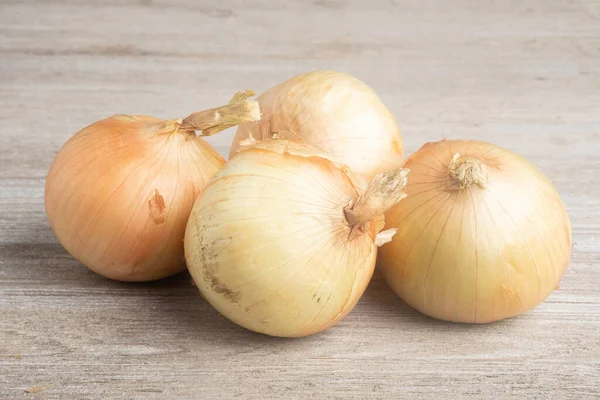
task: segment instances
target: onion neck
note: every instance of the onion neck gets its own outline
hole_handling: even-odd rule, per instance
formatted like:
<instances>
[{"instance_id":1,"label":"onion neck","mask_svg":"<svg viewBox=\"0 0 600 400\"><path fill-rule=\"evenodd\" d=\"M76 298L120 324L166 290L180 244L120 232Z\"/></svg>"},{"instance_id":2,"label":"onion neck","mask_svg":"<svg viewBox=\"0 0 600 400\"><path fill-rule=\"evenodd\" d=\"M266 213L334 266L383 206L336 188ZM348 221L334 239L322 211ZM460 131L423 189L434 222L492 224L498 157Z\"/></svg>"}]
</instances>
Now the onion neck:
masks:
<instances>
[{"instance_id":1,"label":"onion neck","mask_svg":"<svg viewBox=\"0 0 600 400\"><path fill-rule=\"evenodd\" d=\"M406 192L407 178L409 170L402 168L392 170L377 174L368 185L365 191L361 194L353 205L346 207L344 211L347 221L351 227L360 227L382 214L401 200L406 196Z\"/></svg>"},{"instance_id":2,"label":"onion neck","mask_svg":"<svg viewBox=\"0 0 600 400\"><path fill-rule=\"evenodd\" d=\"M200 136L211 136L221 131L242 123L260 120L261 116L259 105L257 101L247 99L255 94L250 90L245 91L236 93L228 104L223 106L194 113L183 119L179 128L180 131L189 132L201 131Z\"/></svg>"},{"instance_id":3,"label":"onion neck","mask_svg":"<svg viewBox=\"0 0 600 400\"><path fill-rule=\"evenodd\" d=\"M460 189L464 189L473 184L477 185L479 188L483 189L487 188L488 176L487 170L479 159L471 157L461 157L459 153L455 153L448 168L449 168L450 175L459 185Z\"/></svg>"}]
</instances>

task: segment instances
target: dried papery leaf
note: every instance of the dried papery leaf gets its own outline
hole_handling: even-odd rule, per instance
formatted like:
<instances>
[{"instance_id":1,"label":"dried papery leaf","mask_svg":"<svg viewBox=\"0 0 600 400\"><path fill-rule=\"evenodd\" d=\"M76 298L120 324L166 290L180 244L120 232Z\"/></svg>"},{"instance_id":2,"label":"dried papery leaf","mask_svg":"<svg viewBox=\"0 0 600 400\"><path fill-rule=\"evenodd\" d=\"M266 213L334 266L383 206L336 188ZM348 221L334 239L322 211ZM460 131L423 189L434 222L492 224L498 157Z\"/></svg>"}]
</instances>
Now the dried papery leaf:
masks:
<instances>
[{"instance_id":1,"label":"dried papery leaf","mask_svg":"<svg viewBox=\"0 0 600 400\"><path fill-rule=\"evenodd\" d=\"M396 234L397 230L396 228L392 228L379 232L376 237L375 243L378 247L384 245L382 244L388 243L392 241L394 235Z\"/></svg>"},{"instance_id":2,"label":"dried papery leaf","mask_svg":"<svg viewBox=\"0 0 600 400\"><path fill-rule=\"evenodd\" d=\"M251 133L248 138L241 141L240 140L240 145L243 146L249 146L255 143L256 143L256 141L252 135Z\"/></svg>"}]
</instances>

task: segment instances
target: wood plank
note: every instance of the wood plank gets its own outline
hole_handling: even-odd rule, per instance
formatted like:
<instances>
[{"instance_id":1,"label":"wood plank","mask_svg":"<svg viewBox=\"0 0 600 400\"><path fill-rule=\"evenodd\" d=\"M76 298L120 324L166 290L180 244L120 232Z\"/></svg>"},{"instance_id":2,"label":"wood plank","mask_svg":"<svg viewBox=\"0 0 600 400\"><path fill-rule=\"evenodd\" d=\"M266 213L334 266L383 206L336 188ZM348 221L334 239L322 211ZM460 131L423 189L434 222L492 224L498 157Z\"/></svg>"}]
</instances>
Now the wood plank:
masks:
<instances>
[{"instance_id":1,"label":"wood plank","mask_svg":"<svg viewBox=\"0 0 600 400\"><path fill-rule=\"evenodd\" d=\"M600 213L600 4L599 0L451 1L446 2L395 0L359 1L318 0L313 2L152 0L91 2L83 0L41 1L3 1L0 5L0 319L0 399L307 398L487 398L600 398ZM493 142L530 158L554 181L568 208L573 224L574 256L560 287L544 304L521 316L489 325L473 326L434 321L417 313L396 298L378 273L356 308L340 325L314 336L297 340L270 338L245 331L223 318L198 296L187 274L149 284L124 284L100 278L72 259L55 239L48 226L43 207L43 181L52 158L65 140L84 125L116 113L137 113L173 118L226 102L233 92L247 87L259 92L295 74L318 68L338 69L354 74L375 88L398 119L410 153L426 142L446 138L473 138ZM225 156L234 131L230 130L209 140Z\"/></svg>"}]
</instances>

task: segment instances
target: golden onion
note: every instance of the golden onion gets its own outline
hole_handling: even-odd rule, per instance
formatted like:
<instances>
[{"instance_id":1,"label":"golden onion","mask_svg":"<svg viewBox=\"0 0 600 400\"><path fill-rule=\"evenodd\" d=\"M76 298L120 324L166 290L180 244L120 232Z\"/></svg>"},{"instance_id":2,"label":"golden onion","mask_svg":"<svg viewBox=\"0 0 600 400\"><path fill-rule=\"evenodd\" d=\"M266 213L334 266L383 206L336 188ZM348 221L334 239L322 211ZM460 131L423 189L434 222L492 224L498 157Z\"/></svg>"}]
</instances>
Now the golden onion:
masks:
<instances>
[{"instance_id":1,"label":"golden onion","mask_svg":"<svg viewBox=\"0 0 600 400\"><path fill-rule=\"evenodd\" d=\"M185 252L188 269L204 297L220 312L234 322L248 329L269 335L289 337L305 336L333 326L354 308L373 274L378 245L389 239L393 231L380 232L383 226L383 212L403 197L407 170L397 169L377 175L365 188L362 180L328 154L310 145L282 140L271 140L257 143L244 149L217 173L195 203L186 229Z\"/></svg>"},{"instance_id":2,"label":"golden onion","mask_svg":"<svg viewBox=\"0 0 600 400\"><path fill-rule=\"evenodd\" d=\"M426 144L410 157L405 165L411 172L407 188L407 198L386 212L386 226L398 229L392 241L381 248L379 265L386 280L397 295L413 307L431 317L450 321L484 323L502 319L525 312L543 301L558 285L569 262L571 249L571 225L565 208L555 188L548 178L527 160L505 149L484 142L453 140Z\"/></svg>"},{"instance_id":3,"label":"golden onion","mask_svg":"<svg viewBox=\"0 0 600 400\"><path fill-rule=\"evenodd\" d=\"M45 189L45 205L50 224L57 238L70 254L95 272L109 278L125 281L144 281L162 278L184 270L183 241L185 226L195 199L225 161L209 144L195 134L195 130L201 130L208 135L241 122L257 119L260 115L257 104L246 100L250 92L237 94L229 105L193 114L184 120L161 120L150 116L118 115L94 123L79 132L66 142L55 157L48 174Z\"/></svg>"},{"instance_id":4,"label":"golden onion","mask_svg":"<svg viewBox=\"0 0 600 400\"><path fill-rule=\"evenodd\" d=\"M270 139L275 135L280 139L305 141L332 153L355 173L369 180L378 173L399 167L403 161L403 144L400 132L393 116L373 90L358 79L350 75L333 71L314 71L290 79L268 90L256 99L260 105L262 117L260 122L247 123L239 126L231 148L230 157L236 154L247 139L263 140Z\"/></svg>"}]
</instances>

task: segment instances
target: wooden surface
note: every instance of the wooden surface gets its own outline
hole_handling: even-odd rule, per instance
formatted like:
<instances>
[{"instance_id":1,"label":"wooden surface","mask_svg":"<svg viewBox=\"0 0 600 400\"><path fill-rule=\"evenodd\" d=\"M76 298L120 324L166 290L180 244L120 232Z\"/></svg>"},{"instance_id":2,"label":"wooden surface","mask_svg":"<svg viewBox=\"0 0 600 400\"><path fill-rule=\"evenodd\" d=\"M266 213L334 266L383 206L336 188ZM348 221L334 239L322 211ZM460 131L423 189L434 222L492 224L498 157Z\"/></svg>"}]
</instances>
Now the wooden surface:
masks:
<instances>
[{"instance_id":1,"label":"wooden surface","mask_svg":"<svg viewBox=\"0 0 600 400\"><path fill-rule=\"evenodd\" d=\"M600 6L599 0L447 1L324 0L300 2L268 0L204 1L183 0L97 1L2 1L0 8L0 399L60 399L357 398L453 399L470 396L482 398L598 399L600 394ZM43 209L43 180L54 154L68 137L85 125L115 113L137 113L174 118L225 102L236 90L250 88L260 92L293 75L317 68L337 69L354 74L376 89L400 122L409 154L426 141L448 138L473 138L489 141L519 152L534 161L556 184L568 208L573 223L574 255L559 290L539 307L519 317L480 327L433 321L413 311L392 294L378 274L354 311L339 325L321 334L298 340L280 340L251 333L229 323L199 297L186 274L151 284L124 284L106 280L85 269L62 249L49 229ZM233 130L210 139L226 155Z\"/></svg>"}]
</instances>

